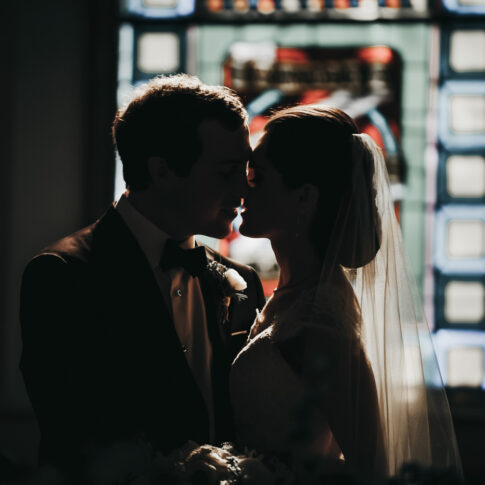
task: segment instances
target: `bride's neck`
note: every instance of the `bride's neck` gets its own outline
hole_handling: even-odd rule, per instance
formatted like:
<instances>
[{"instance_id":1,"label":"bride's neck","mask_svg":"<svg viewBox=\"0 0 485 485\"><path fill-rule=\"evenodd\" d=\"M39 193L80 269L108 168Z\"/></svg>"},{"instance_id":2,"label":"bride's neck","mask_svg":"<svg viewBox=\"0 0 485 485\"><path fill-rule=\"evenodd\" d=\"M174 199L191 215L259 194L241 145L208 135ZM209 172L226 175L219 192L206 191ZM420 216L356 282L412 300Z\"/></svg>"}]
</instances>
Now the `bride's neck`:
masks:
<instances>
[{"instance_id":1,"label":"bride's neck","mask_svg":"<svg viewBox=\"0 0 485 485\"><path fill-rule=\"evenodd\" d=\"M278 285L278 289L303 286L307 283L312 283L318 278L320 271L322 260L315 250L313 245L308 239L296 238L281 240L271 240L274 253L280 269L280 275Z\"/></svg>"}]
</instances>

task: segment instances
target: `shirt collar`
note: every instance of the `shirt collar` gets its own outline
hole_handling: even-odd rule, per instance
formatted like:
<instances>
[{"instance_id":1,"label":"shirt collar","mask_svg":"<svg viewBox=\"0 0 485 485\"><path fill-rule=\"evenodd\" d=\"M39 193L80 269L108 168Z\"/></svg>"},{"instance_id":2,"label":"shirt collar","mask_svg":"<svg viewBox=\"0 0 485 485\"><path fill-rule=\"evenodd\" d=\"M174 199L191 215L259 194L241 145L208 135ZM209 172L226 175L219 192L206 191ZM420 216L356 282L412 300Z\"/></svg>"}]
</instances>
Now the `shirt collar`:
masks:
<instances>
[{"instance_id":1,"label":"shirt collar","mask_svg":"<svg viewBox=\"0 0 485 485\"><path fill-rule=\"evenodd\" d=\"M170 235L161 229L144 216L136 209L125 195L122 195L115 205L115 208L129 228L133 234L152 267L155 267L159 265L160 260L164 246ZM182 242L180 246L186 249L195 247L195 240L193 235Z\"/></svg>"}]
</instances>

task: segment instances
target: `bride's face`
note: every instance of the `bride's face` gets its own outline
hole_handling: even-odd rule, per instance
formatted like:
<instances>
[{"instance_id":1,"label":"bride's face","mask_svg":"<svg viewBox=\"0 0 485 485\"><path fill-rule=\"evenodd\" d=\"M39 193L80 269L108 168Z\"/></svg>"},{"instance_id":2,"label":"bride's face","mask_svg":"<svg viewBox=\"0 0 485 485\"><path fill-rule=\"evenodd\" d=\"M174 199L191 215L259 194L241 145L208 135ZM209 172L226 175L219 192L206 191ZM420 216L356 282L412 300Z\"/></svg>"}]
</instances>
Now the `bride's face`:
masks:
<instances>
[{"instance_id":1,"label":"bride's face","mask_svg":"<svg viewBox=\"0 0 485 485\"><path fill-rule=\"evenodd\" d=\"M244 208L240 230L241 234L251 237L265 237L273 240L277 238L288 237L295 233L295 227L297 218L298 194L296 190L288 189L285 185L281 174L272 164L267 157L264 136L255 149L248 165L248 183L250 188L244 201Z\"/></svg>"}]
</instances>

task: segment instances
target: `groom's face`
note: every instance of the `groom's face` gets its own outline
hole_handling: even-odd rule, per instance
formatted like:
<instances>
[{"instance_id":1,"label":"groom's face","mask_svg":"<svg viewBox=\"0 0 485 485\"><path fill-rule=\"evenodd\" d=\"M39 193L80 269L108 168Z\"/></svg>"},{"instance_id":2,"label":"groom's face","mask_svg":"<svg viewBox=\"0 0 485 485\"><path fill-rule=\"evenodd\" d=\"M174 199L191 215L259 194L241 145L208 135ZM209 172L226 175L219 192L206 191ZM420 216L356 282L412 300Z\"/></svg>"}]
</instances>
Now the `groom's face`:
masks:
<instances>
[{"instance_id":1,"label":"groom's face","mask_svg":"<svg viewBox=\"0 0 485 485\"><path fill-rule=\"evenodd\" d=\"M247 190L246 165L251 153L248 128L244 126L234 131L228 130L218 121L213 119L203 120L199 128L199 134L202 141L202 150L199 158L195 163L187 177L179 179L180 184L178 192L181 196L179 203L181 215L185 220L189 232L193 234L201 234L218 238L222 238L229 234L232 228L232 222L237 214L237 210Z\"/></svg>"}]
</instances>

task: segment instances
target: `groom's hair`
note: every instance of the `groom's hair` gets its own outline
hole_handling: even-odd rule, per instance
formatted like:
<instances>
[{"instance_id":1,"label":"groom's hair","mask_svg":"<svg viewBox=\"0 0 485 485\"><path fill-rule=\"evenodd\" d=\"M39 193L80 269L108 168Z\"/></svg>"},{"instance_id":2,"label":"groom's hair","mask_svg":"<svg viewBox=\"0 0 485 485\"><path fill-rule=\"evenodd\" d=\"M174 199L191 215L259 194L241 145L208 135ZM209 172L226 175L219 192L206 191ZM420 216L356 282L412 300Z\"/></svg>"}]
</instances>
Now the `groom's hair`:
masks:
<instances>
[{"instance_id":1,"label":"groom's hair","mask_svg":"<svg viewBox=\"0 0 485 485\"><path fill-rule=\"evenodd\" d=\"M203 120L215 119L230 131L236 130L247 123L247 114L239 97L227 87L204 85L197 77L184 74L157 77L137 88L131 101L117 111L112 128L113 140L116 146L123 165L123 174L127 187L132 190L140 190L148 187L150 179L147 164L148 157L159 156L166 160L169 168L179 176L187 176L200 155L203 141L200 137L198 128Z\"/></svg>"}]
</instances>

